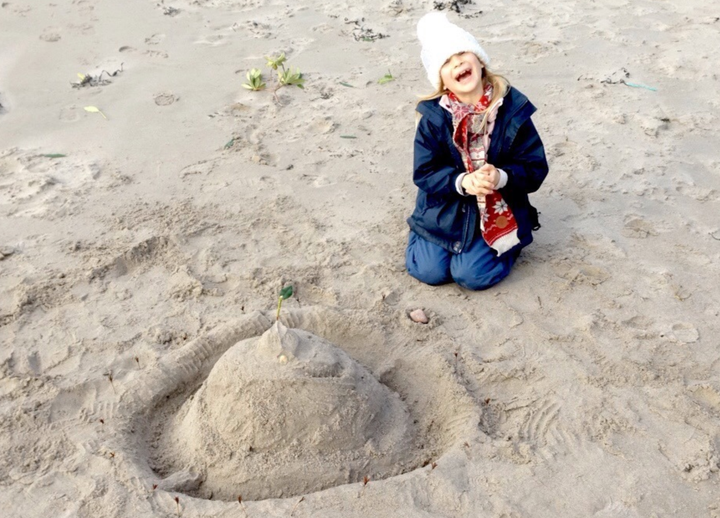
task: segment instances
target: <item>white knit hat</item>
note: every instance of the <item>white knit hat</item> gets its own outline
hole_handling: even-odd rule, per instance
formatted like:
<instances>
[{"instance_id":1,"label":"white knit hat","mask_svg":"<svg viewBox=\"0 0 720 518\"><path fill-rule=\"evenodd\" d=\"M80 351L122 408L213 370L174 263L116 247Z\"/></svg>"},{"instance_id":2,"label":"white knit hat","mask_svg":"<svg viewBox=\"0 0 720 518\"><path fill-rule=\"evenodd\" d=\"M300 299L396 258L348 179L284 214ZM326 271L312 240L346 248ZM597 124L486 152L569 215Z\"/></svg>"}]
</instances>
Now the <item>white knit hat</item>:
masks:
<instances>
[{"instance_id":1,"label":"white knit hat","mask_svg":"<svg viewBox=\"0 0 720 518\"><path fill-rule=\"evenodd\" d=\"M417 34L422 47L421 54L421 59L427 73L428 78L435 89L440 87L440 70L446 60L455 54L463 52L473 52L484 65L488 65L490 61L488 56L478 42L471 34L449 21L445 13L437 12L430 12L421 18L417 26Z\"/></svg>"}]
</instances>

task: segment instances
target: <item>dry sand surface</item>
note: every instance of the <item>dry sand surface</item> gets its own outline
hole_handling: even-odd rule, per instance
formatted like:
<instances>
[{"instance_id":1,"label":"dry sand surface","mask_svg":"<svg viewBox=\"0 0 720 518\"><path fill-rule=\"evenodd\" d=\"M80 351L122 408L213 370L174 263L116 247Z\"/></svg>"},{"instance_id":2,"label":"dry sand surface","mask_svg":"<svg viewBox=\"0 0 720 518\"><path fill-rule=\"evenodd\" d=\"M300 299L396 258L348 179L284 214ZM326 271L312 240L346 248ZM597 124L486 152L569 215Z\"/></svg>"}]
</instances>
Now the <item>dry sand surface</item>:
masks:
<instances>
[{"instance_id":1,"label":"dry sand surface","mask_svg":"<svg viewBox=\"0 0 720 518\"><path fill-rule=\"evenodd\" d=\"M705 0L629 0L450 2L415 0L322 1L230 0L7 0L0 5L0 511L2 517L505 517L720 517L720 157L717 134L720 123L720 8ZM478 36L499 71L539 106L535 119L548 153L552 173L533 199L544 225L508 279L486 293L423 285L408 276L403 265L408 216L415 200L411 172L415 96L429 92L415 35L416 21L434 5L459 8L449 17ZM307 87L251 92L241 87L248 69L261 67L273 87L264 56L283 52L304 74ZM289 283L297 293L283 304L285 330L272 328L278 291ZM407 314L423 307L431 322L416 325ZM74 86L81 72L97 79L101 80ZM378 83L389 70L395 80Z\"/></svg>"}]
</instances>

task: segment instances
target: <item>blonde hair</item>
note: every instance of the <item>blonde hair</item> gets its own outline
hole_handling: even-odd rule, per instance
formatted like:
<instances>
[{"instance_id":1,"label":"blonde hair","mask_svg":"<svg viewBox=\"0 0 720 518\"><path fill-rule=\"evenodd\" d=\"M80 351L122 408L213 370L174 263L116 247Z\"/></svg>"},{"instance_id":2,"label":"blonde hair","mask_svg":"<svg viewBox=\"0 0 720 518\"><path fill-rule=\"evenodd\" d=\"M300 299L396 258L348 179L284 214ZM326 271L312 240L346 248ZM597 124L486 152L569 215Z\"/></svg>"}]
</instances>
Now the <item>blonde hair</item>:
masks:
<instances>
[{"instance_id":1,"label":"blonde hair","mask_svg":"<svg viewBox=\"0 0 720 518\"><path fill-rule=\"evenodd\" d=\"M493 73L483 64L482 75L483 89L489 82L493 87L493 95L488 108L495 105L498 100L504 97L509 89L510 85L509 81L501 75ZM436 99L445 95L449 92L440 77L438 90L429 95L420 97L418 102ZM481 126L484 129L489 111L485 110L485 114ZM418 118L416 122L420 120Z\"/></svg>"}]
</instances>

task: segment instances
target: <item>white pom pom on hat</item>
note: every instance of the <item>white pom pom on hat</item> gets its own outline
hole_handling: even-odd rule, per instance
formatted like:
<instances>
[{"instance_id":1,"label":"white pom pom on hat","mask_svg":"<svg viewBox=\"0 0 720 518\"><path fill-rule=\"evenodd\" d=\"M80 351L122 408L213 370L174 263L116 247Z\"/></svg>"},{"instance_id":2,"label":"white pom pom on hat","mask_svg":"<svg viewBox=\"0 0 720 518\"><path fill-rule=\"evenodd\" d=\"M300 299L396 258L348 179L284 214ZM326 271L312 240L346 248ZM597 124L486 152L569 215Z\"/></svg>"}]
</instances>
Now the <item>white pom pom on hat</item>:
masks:
<instances>
[{"instance_id":1,"label":"white pom pom on hat","mask_svg":"<svg viewBox=\"0 0 720 518\"><path fill-rule=\"evenodd\" d=\"M445 13L437 12L432 12L423 16L419 21L417 27L417 35L422 47L421 54L421 60L426 70L428 79L435 89L440 87L440 70L446 60L455 54L463 52L473 52L484 65L489 65L490 59L478 42L471 34L449 21Z\"/></svg>"}]
</instances>

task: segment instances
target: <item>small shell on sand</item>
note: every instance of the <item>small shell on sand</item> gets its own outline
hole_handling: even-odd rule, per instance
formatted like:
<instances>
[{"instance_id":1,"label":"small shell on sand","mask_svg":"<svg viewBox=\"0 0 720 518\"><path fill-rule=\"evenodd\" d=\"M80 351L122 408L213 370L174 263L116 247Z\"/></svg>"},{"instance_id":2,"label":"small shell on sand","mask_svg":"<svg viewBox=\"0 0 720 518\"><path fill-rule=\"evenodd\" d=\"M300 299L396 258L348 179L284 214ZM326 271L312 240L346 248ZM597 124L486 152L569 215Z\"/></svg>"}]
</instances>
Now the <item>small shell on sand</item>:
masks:
<instances>
[{"instance_id":1,"label":"small shell on sand","mask_svg":"<svg viewBox=\"0 0 720 518\"><path fill-rule=\"evenodd\" d=\"M418 308L408 313L411 320L417 323L426 324L430 321L429 320L422 308Z\"/></svg>"}]
</instances>

